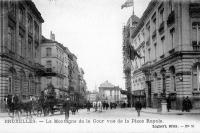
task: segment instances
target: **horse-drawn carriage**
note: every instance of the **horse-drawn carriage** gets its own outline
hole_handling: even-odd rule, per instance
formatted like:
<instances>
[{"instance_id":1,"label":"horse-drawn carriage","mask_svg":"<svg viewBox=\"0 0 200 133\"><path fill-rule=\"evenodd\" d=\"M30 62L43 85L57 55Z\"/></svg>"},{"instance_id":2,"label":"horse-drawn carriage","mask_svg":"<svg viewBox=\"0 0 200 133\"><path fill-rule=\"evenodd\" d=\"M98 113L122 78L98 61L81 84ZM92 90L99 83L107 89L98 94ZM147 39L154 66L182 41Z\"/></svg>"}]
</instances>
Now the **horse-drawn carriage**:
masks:
<instances>
[{"instance_id":1,"label":"horse-drawn carriage","mask_svg":"<svg viewBox=\"0 0 200 133\"><path fill-rule=\"evenodd\" d=\"M25 99L21 99L20 96L16 95L8 95L5 99L6 104L8 111L9 114L12 113L14 117L14 114L18 114L19 117L23 112L26 112L27 116L32 116L32 114L37 115L37 116L40 115L44 114L44 116L49 115L51 112L52 116L55 112L60 112L62 115L63 111L63 105L65 100L63 96L63 98L58 98L56 97L55 88L51 85L50 85L43 91L42 91L39 97L31 96L30 97Z\"/></svg>"}]
</instances>

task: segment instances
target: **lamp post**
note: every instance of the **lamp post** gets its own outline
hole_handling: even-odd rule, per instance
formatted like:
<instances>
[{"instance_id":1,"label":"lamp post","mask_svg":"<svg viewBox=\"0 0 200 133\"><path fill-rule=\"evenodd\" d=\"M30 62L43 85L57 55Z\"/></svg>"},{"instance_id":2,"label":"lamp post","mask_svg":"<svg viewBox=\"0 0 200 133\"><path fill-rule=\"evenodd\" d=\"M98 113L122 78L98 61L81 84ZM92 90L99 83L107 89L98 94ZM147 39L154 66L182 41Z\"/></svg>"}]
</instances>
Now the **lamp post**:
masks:
<instances>
[{"instance_id":1,"label":"lamp post","mask_svg":"<svg viewBox=\"0 0 200 133\"><path fill-rule=\"evenodd\" d=\"M161 109L162 113L166 113L167 112L167 108L166 95L166 91L165 80L165 76L166 70L163 68L162 67L160 74L161 72L163 84L162 88L163 86L162 98L161 105Z\"/></svg>"}]
</instances>

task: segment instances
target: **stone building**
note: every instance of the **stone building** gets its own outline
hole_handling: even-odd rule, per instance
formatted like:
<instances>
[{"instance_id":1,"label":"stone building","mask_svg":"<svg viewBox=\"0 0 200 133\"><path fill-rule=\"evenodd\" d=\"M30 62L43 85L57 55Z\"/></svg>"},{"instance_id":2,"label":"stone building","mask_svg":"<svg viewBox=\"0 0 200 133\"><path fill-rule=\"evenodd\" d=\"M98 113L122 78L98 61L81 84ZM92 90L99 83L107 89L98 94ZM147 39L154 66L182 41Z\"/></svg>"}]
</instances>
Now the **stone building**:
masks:
<instances>
[{"instance_id":1,"label":"stone building","mask_svg":"<svg viewBox=\"0 0 200 133\"><path fill-rule=\"evenodd\" d=\"M131 35L136 27L139 21L139 18L135 15L134 14L128 19L127 23L123 28L123 70L125 77L125 85L126 91L123 91L122 89L122 94L126 96L128 101L128 104L131 105L133 97L132 91L131 87L132 89L131 74L131 68L132 62L127 58L126 53L126 47L127 43L131 42L132 38L131 40Z\"/></svg>"},{"instance_id":2,"label":"stone building","mask_svg":"<svg viewBox=\"0 0 200 133\"><path fill-rule=\"evenodd\" d=\"M131 35L131 43L135 49L143 58L136 57L132 64L131 73L132 77L131 81L132 85L132 94L146 101L147 106L157 108L160 106L161 99L170 98L172 109L178 109L182 108L182 101L184 97L188 96L192 102L194 108L200 108L200 75L199 71L200 61L200 44L199 40L200 22L200 2L195 0L180 1L172 0L162 1L156 0L152 0L149 4L147 8L144 12L139 22Z\"/></svg>"},{"instance_id":3,"label":"stone building","mask_svg":"<svg viewBox=\"0 0 200 133\"><path fill-rule=\"evenodd\" d=\"M77 57L72 53L71 53L68 55L69 59L69 68L68 66L69 72L69 88L71 99L72 101L79 102L80 96L80 77L79 68L77 62Z\"/></svg>"},{"instance_id":4,"label":"stone building","mask_svg":"<svg viewBox=\"0 0 200 133\"><path fill-rule=\"evenodd\" d=\"M69 84L68 73L69 75L68 69L69 61L68 56L69 52L68 48L65 47L60 43L56 41L55 40L55 36L51 31L50 35L50 39L47 39L43 37L42 41L41 50L41 63L46 69L46 74L42 76L41 80L42 82L42 90L44 90L47 88L48 84L52 84L56 89L57 96L63 97L61 96L63 95L62 91L68 91Z\"/></svg>"},{"instance_id":5,"label":"stone building","mask_svg":"<svg viewBox=\"0 0 200 133\"><path fill-rule=\"evenodd\" d=\"M119 103L121 99L121 95L120 90L122 89L118 87L120 86L115 86L107 81L103 82L105 83L100 84L99 88L99 92L100 98L101 100L106 101L109 103L112 102Z\"/></svg>"},{"instance_id":6,"label":"stone building","mask_svg":"<svg viewBox=\"0 0 200 133\"><path fill-rule=\"evenodd\" d=\"M0 1L0 44L0 104L0 108L2 112L5 106L3 100L6 95L11 94L17 94L20 98L25 99L32 95L39 95L40 91L40 78L37 74L37 70L40 69L40 53L41 31L41 26L44 21L40 13L37 9L34 3L30 0L24 0L18 1L10 0L6 1L2 0L4 1Z\"/></svg>"}]
</instances>

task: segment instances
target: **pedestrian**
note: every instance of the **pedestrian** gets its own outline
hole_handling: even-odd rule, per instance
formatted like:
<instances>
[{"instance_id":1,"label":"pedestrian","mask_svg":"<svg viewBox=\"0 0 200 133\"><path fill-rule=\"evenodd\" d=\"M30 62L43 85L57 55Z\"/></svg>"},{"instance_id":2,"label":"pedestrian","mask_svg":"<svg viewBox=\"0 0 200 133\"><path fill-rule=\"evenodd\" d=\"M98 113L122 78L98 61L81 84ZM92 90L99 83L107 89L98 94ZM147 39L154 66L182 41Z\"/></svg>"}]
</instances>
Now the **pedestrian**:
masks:
<instances>
[{"instance_id":1,"label":"pedestrian","mask_svg":"<svg viewBox=\"0 0 200 133\"><path fill-rule=\"evenodd\" d=\"M182 106L182 111L183 113L186 109L186 99L187 98L183 97Z\"/></svg>"},{"instance_id":2,"label":"pedestrian","mask_svg":"<svg viewBox=\"0 0 200 133\"><path fill-rule=\"evenodd\" d=\"M169 96L168 95L167 102L167 107L168 113L171 108L171 100Z\"/></svg>"},{"instance_id":3,"label":"pedestrian","mask_svg":"<svg viewBox=\"0 0 200 133\"><path fill-rule=\"evenodd\" d=\"M142 106L141 102L137 99L137 100L135 104L135 108L138 114L138 118L140 116L140 112L142 108Z\"/></svg>"},{"instance_id":4,"label":"pedestrian","mask_svg":"<svg viewBox=\"0 0 200 133\"><path fill-rule=\"evenodd\" d=\"M88 112L90 112L90 109L91 105L89 101L86 103L87 111Z\"/></svg>"},{"instance_id":5,"label":"pedestrian","mask_svg":"<svg viewBox=\"0 0 200 133\"><path fill-rule=\"evenodd\" d=\"M70 102L68 97L64 102L63 106L65 113L65 120L69 119L69 115L70 107Z\"/></svg>"},{"instance_id":6,"label":"pedestrian","mask_svg":"<svg viewBox=\"0 0 200 133\"><path fill-rule=\"evenodd\" d=\"M190 112L190 109L192 109L192 104L188 96L187 96L185 100L186 103L185 104L186 108L185 106L186 112Z\"/></svg>"}]
</instances>

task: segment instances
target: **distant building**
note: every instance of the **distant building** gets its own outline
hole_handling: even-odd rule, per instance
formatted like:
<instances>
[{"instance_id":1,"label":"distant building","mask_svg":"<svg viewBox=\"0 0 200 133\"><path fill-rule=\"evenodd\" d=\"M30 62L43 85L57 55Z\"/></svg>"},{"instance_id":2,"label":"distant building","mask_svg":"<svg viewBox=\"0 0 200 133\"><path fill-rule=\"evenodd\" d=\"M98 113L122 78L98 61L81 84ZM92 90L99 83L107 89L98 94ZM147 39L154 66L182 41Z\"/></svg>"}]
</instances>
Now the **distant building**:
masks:
<instances>
[{"instance_id":1,"label":"distant building","mask_svg":"<svg viewBox=\"0 0 200 133\"><path fill-rule=\"evenodd\" d=\"M40 64L40 44L42 36L41 35L41 26L44 21L40 13L33 2L30 0L19 0L21 1L9 0L10 1L1 0L0 3L0 43L0 102L0 111L4 111L5 107L4 100L3 102L4 97L10 94L12 95L17 94L20 99L26 99L30 96L38 96L40 93L40 77L37 72L42 67Z\"/></svg>"},{"instance_id":2,"label":"distant building","mask_svg":"<svg viewBox=\"0 0 200 133\"><path fill-rule=\"evenodd\" d=\"M96 102L97 100L98 92L88 92L87 97L87 101L90 101L92 104L92 102Z\"/></svg>"},{"instance_id":3,"label":"distant building","mask_svg":"<svg viewBox=\"0 0 200 133\"><path fill-rule=\"evenodd\" d=\"M110 103L110 102L114 102L119 103L121 99L121 95L120 90L122 89L118 87L120 86L115 86L107 81L103 82L105 83L100 84L99 89L99 95L101 100L106 101Z\"/></svg>"}]
</instances>

